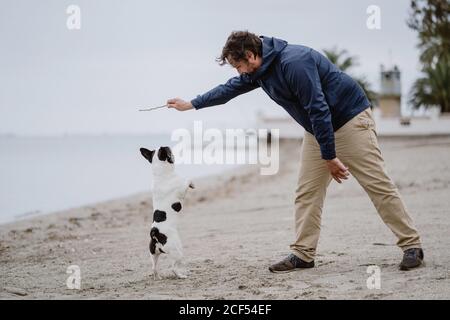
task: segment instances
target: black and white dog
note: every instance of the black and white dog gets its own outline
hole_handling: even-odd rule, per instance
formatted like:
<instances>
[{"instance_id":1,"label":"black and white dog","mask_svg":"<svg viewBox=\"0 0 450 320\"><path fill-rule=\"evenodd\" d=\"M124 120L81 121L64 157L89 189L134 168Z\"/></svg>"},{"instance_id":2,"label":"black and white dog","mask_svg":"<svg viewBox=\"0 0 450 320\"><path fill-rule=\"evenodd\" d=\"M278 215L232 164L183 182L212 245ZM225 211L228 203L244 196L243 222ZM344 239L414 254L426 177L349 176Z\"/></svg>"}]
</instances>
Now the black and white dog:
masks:
<instances>
[{"instance_id":1,"label":"black and white dog","mask_svg":"<svg viewBox=\"0 0 450 320\"><path fill-rule=\"evenodd\" d=\"M150 232L150 242L149 247L153 264L153 275L154 279L160 279L157 269L157 264L160 254L166 254L172 258L172 270L178 278L187 278L186 272L183 267L183 252L181 240L178 233L177 224L178 218L182 211L183 205L183 201L187 192L188 188L194 188L192 182L181 178L176 174L174 164L174 157L170 148L166 146L158 149L156 157L154 157L156 150L149 150L144 148L140 148L141 154L151 163L153 175L153 221Z\"/></svg>"}]
</instances>

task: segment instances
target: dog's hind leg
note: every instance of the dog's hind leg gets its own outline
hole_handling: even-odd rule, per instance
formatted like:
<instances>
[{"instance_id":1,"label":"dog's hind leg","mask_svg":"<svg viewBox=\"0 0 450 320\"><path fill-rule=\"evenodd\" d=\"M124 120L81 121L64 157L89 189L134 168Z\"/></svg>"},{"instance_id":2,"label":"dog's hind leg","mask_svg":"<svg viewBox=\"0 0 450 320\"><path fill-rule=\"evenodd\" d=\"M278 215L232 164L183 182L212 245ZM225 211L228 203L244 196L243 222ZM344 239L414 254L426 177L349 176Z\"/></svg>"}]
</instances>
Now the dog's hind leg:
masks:
<instances>
[{"instance_id":1,"label":"dog's hind leg","mask_svg":"<svg viewBox=\"0 0 450 320\"><path fill-rule=\"evenodd\" d=\"M154 280L161 279L157 271L157 265L158 259L160 254L159 253L157 254L151 254L152 260L152 268L153 276Z\"/></svg>"},{"instance_id":2,"label":"dog's hind leg","mask_svg":"<svg viewBox=\"0 0 450 320\"><path fill-rule=\"evenodd\" d=\"M177 277L182 279L187 278L187 273L184 267L184 258L182 250L181 242L179 241L177 242L176 243L176 247L177 249L175 254L174 255L174 259L172 265L172 270Z\"/></svg>"}]
</instances>

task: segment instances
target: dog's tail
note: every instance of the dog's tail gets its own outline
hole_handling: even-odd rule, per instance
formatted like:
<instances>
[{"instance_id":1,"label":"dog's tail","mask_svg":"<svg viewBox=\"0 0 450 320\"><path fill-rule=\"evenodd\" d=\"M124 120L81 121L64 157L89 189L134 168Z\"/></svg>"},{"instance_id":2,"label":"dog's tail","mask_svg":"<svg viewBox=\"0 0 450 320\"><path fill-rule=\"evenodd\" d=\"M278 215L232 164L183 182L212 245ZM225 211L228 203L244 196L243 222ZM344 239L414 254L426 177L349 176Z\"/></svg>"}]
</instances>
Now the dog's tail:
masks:
<instances>
[{"instance_id":1,"label":"dog's tail","mask_svg":"<svg viewBox=\"0 0 450 320\"><path fill-rule=\"evenodd\" d=\"M150 244L151 248L153 244L153 252L158 246L158 250L162 253L165 253L162 249L161 247L167 243L167 236L159 231L159 229L155 227L152 227L150 231L151 242ZM152 247L151 250L152 252Z\"/></svg>"}]
</instances>

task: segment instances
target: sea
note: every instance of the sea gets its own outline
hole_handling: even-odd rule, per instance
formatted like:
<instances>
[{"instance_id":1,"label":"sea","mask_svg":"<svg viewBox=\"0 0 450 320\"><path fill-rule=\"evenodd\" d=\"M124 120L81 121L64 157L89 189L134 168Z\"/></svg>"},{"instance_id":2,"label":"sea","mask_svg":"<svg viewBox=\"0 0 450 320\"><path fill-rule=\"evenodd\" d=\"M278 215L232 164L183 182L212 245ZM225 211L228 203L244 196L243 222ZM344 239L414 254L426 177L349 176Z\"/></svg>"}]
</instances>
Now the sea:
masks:
<instances>
[{"instance_id":1,"label":"sea","mask_svg":"<svg viewBox=\"0 0 450 320\"><path fill-rule=\"evenodd\" d=\"M153 134L151 135L73 135L44 137L28 136L0 136L0 223L6 223L29 217L91 204L151 190L151 166L141 155L139 147L154 149L160 146L174 146L168 134ZM182 177L191 178L219 173L237 166L237 164L178 164L175 169Z\"/></svg>"}]
</instances>

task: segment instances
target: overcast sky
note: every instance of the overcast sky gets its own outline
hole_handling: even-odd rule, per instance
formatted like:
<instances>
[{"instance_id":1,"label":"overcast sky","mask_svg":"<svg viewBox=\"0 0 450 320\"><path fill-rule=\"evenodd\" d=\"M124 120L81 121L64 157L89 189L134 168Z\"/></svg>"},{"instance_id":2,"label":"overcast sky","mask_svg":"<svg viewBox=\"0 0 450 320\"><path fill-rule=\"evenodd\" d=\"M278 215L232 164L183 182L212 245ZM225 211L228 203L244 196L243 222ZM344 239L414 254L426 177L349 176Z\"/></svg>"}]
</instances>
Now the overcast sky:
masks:
<instances>
[{"instance_id":1,"label":"overcast sky","mask_svg":"<svg viewBox=\"0 0 450 320\"><path fill-rule=\"evenodd\" d=\"M419 76L417 37L406 25L410 0L381 0L249 1L215 1L209 0L181 1L43 0L39 1L1 0L0 6L0 133L48 135L70 133L85 133L96 134L166 132L179 127L192 128L192 120L205 120L207 126L252 127L256 110L260 109L269 114L286 115L285 111L273 102L259 89L235 99L224 105L197 111L180 112L166 109L145 113L136 111L139 107L158 106L165 103L168 98L179 97L189 100L237 74L232 68L218 66L214 59L218 56L227 37L232 30L248 30L257 34L282 38L291 43L307 45L318 50L335 46L347 49L351 54L359 56L360 66L354 70L354 74L365 74L376 90L379 86L379 64L398 64L402 73L403 94L407 93L413 80ZM78 5L81 10L81 30L69 30L66 25L67 16L66 9L71 4ZM369 30L366 26L367 15L366 10L369 5L378 5L381 9L381 30Z\"/></svg>"}]
</instances>

